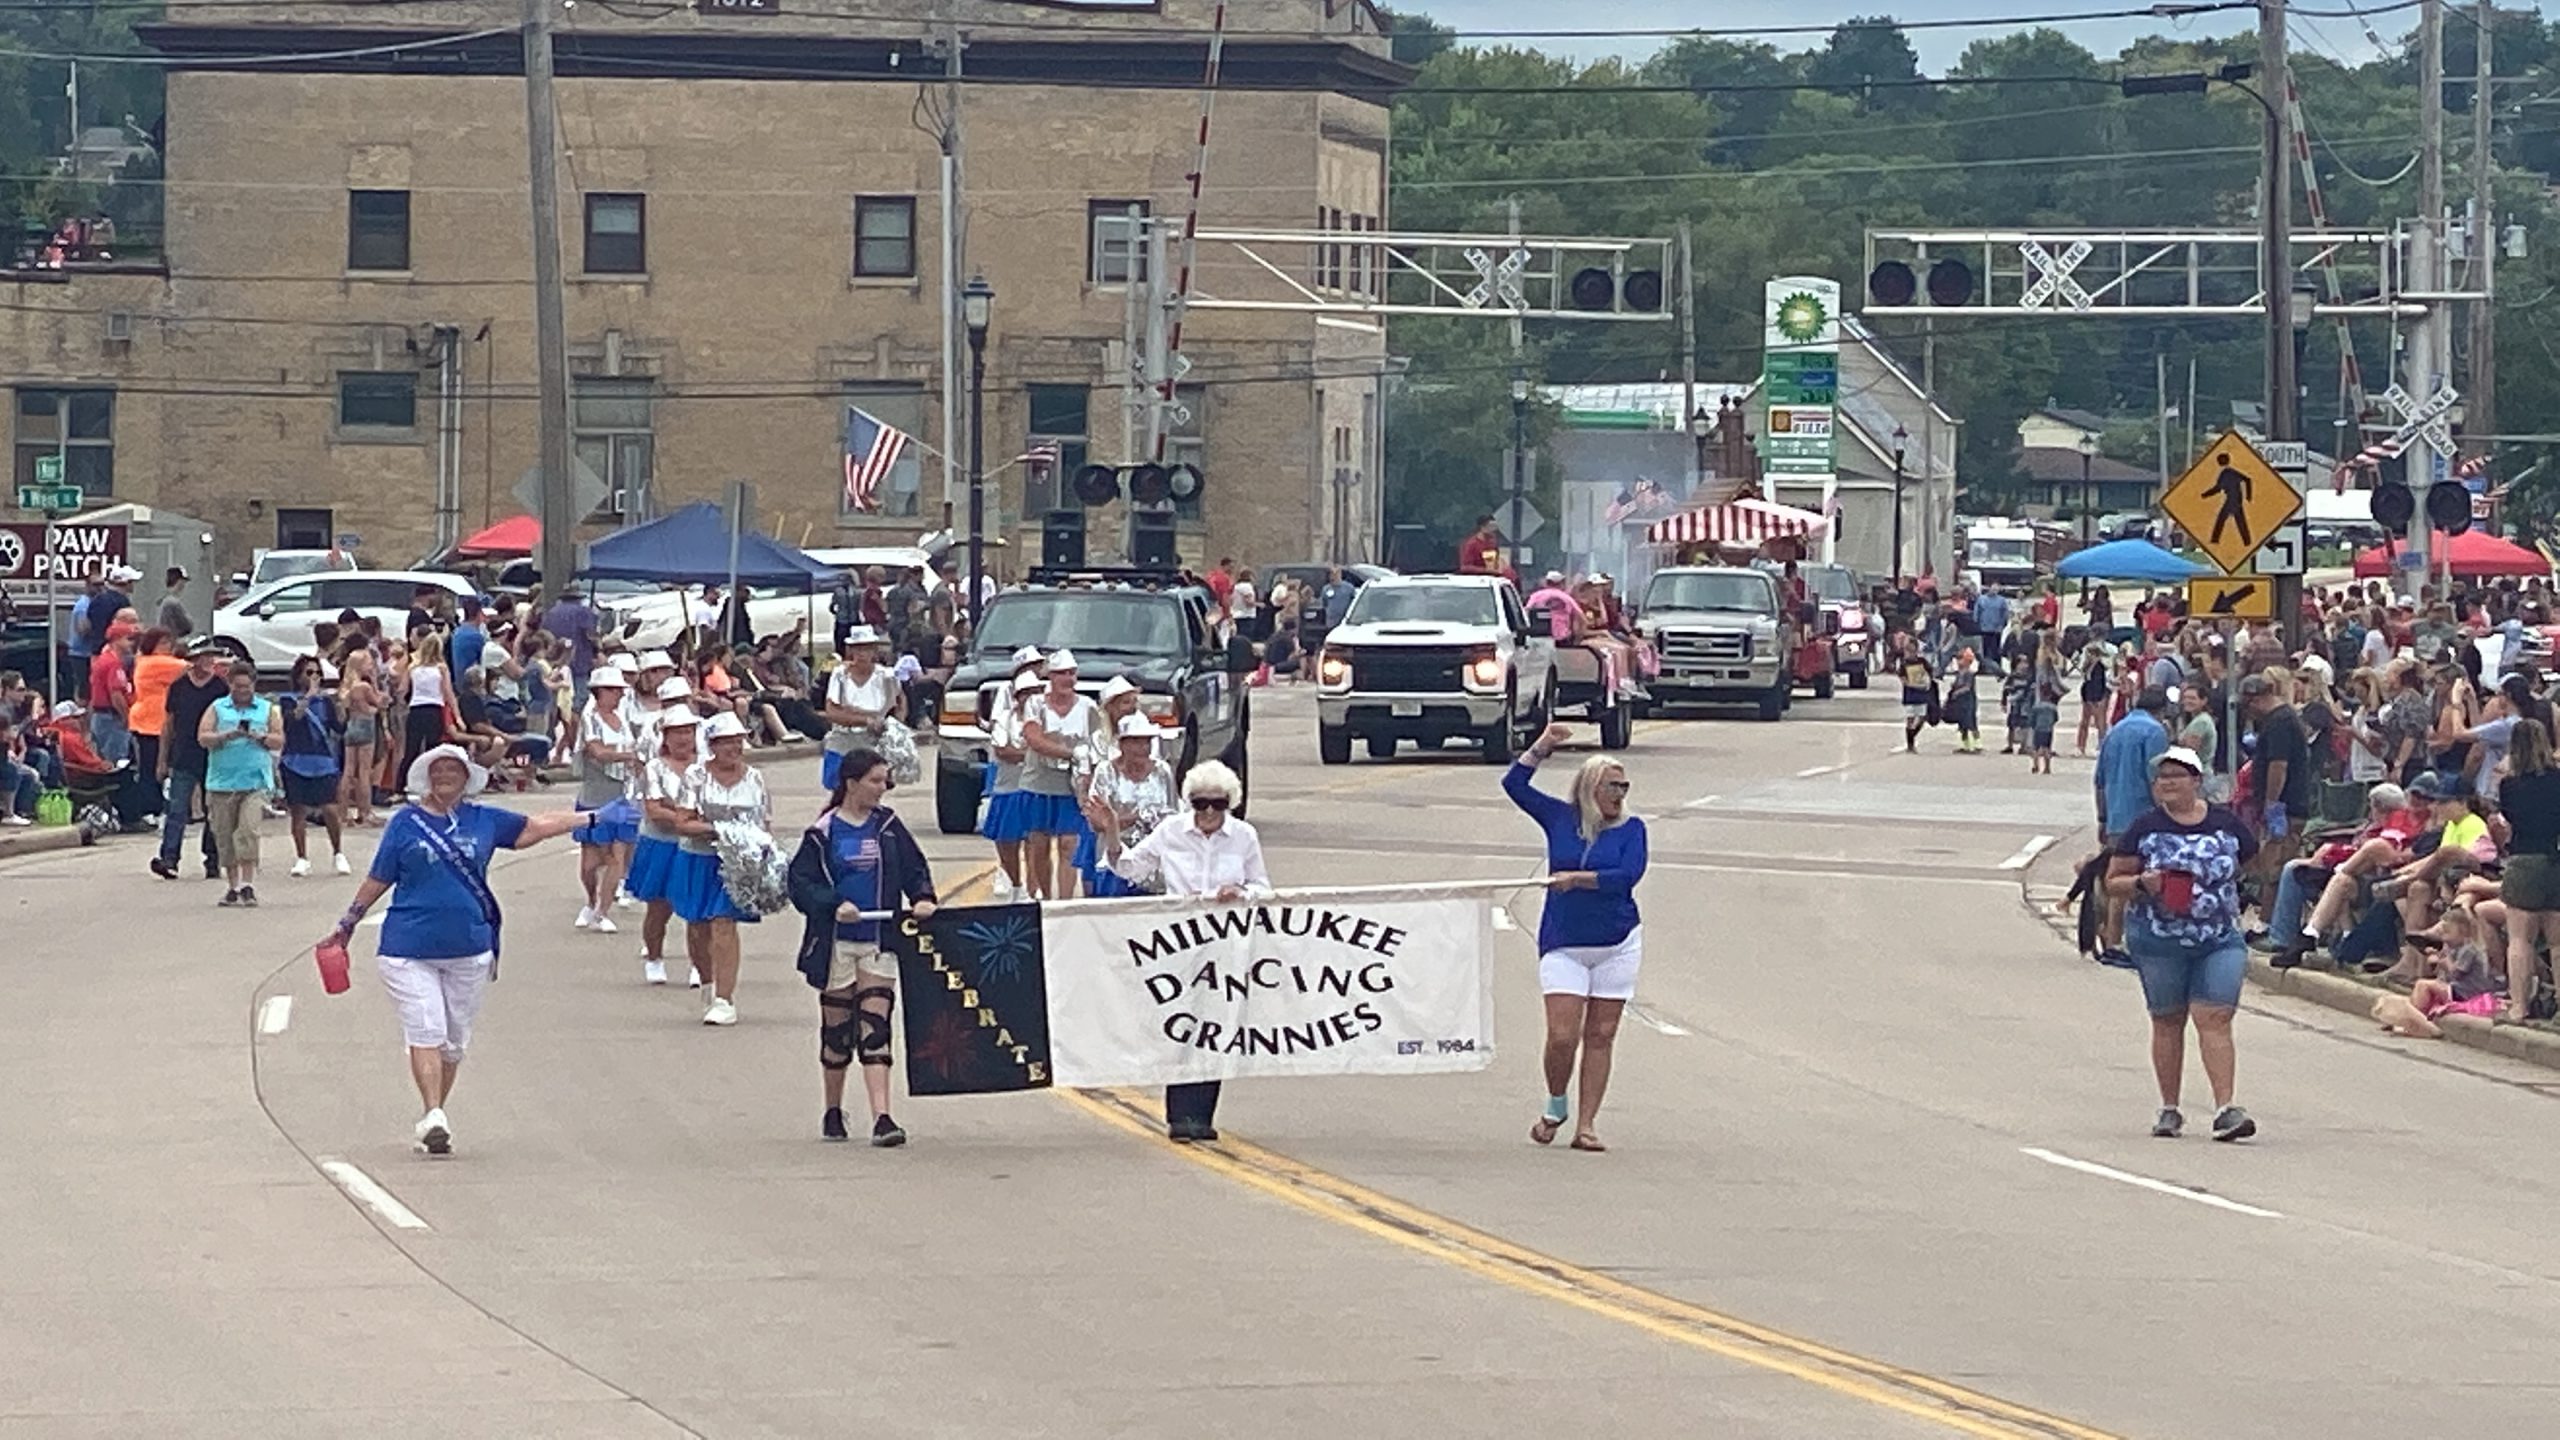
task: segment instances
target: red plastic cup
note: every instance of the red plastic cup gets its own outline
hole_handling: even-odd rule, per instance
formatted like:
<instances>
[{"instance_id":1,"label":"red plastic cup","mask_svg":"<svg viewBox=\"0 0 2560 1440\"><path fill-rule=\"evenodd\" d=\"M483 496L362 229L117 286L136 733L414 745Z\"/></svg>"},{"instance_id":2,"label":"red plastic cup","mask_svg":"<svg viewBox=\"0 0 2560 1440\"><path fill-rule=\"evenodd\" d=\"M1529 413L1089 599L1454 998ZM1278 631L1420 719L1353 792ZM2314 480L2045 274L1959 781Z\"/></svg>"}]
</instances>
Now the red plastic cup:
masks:
<instances>
[{"instance_id":1,"label":"red plastic cup","mask_svg":"<svg viewBox=\"0 0 2560 1440\"><path fill-rule=\"evenodd\" d=\"M313 950L325 992L333 995L346 992L351 986L349 950L343 942L333 937L319 943Z\"/></svg>"},{"instance_id":2,"label":"red plastic cup","mask_svg":"<svg viewBox=\"0 0 2560 1440\"><path fill-rule=\"evenodd\" d=\"M2196 878L2192 873L2179 870L2163 870L2160 896L2163 908L2173 915L2182 916L2190 913L2194 899Z\"/></svg>"}]
</instances>

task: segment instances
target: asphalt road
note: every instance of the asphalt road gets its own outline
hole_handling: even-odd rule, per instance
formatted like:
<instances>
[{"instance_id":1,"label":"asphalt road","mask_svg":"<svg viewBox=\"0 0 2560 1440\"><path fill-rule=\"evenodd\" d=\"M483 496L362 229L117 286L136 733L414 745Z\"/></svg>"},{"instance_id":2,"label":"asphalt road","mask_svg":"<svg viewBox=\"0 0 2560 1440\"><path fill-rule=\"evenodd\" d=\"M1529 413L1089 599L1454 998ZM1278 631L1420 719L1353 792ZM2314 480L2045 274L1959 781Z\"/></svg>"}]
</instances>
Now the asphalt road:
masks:
<instances>
[{"instance_id":1,"label":"asphalt road","mask_svg":"<svg viewBox=\"0 0 2560 1440\"><path fill-rule=\"evenodd\" d=\"M1640 1015L1626 1028L1599 1157L1527 1144L1538 1099L1532 890L1503 940L1499 1061L1480 1075L1232 1086L1217 1147L1176 1150L1147 1132L1151 1096L1055 1094L910 1103L905 1151L818 1144L812 1002L788 963L794 925L750 933L740 1026L705 1030L689 992L640 986L633 938L574 934L570 853L510 855L497 872L512 944L453 1107L459 1157L431 1163L408 1153L413 1106L388 1005L362 965L353 994L322 997L306 950L351 887L272 874L257 912L217 911L215 885L151 880L132 844L0 863L0 953L13 998L0 1025L14 1080L0 1103L0 1437L313 1436L1235 1436L1361 1435L2377 1437L2560 1434L2547 1338L2560 1330L2560 1263L2540 1236L2560 1191L2549 1135L2560 1074L2374 1034L2331 1010L2255 1001L2240 1023L2241 1095L2264 1129L2245 1146L2147 1139L2152 1098L2133 980L2071 958L2021 900L2021 875L2086 847L2086 762L2046 779L1999 755L1902 754L1889 695L1845 692L1769 725L1736 718L1646 722L1625 759L1654 833ZM1282 884L1533 875L1536 837L1470 753L1318 767L1307 695L1258 695L1253 813ZM926 837L947 885L983 866L983 846ZM777 772L791 813L814 807L814 761Z\"/></svg>"}]
</instances>

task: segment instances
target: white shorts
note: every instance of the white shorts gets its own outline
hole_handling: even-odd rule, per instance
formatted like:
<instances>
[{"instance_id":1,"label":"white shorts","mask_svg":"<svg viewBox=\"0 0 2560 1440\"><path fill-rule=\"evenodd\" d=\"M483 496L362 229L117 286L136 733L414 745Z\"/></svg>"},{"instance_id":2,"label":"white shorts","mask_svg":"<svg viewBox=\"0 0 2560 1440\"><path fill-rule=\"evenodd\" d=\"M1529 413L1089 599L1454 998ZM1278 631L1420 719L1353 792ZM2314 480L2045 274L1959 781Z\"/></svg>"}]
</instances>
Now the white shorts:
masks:
<instances>
[{"instance_id":1,"label":"white shorts","mask_svg":"<svg viewBox=\"0 0 2560 1440\"><path fill-rule=\"evenodd\" d=\"M1634 996L1641 959L1641 928L1640 924L1615 946L1567 947L1546 952L1540 957L1539 974L1542 994L1561 994L1597 999L1626 1000Z\"/></svg>"},{"instance_id":2,"label":"white shorts","mask_svg":"<svg viewBox=\"0 0 2560 1440\"><path fill-rule=\"evenodd\" d=\"M379 955L378 970L398 1012L406 1044L413 1048L437 1048L450 1060L459 1060L465 1052L490 974L493 956L486 951L474 956L450 959L416 960Z\"/></svg>"},{"instance_id":3,"label":"white shorts","mask_svg":"<svg viewBox=\"0 0 2560 1440\"><path fill-rule=\"evenodd\" d=\"M862 987L864 981L894 983L900 975L897 959L877 945L839 939L834 943L825 990L843 991Z\"/></svg>"}]
</instances>

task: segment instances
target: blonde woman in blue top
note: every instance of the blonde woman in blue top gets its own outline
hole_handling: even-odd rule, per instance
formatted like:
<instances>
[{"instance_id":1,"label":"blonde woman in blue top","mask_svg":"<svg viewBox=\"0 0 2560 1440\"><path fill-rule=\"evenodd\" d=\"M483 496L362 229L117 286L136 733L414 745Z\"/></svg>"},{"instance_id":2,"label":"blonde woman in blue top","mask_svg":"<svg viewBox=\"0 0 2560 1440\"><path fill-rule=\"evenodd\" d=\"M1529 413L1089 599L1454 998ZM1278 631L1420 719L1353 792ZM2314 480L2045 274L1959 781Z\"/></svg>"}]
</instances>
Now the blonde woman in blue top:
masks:
<instances>
[{"instance_id":1,"label":"blonde woman in blue top","mask_svg":"<svg viewBox=\"0 0 2560 1440\"><path fill-rule=\"evenodd\" d=\"M1551 725L1505 774L1504 791L1542 828L1550 871L1538 938L1546 1027L1544 1070L1548 1094L1544 1110L1530 1132L1534 1143L1550 1144L1571 1113L1575 1126L1572 1149L1605 1151L1594 1124L1608 1085L1619 1021L1634 992L1641 961L1641 922L1633 894L1649 863L1645 824L1625 810L1629 784L1623 767L1605 754L1589 758L1576 775L1569 803L1534 788L1535 769L1571 736L1565 726ZM1579 1104L1568 1112L1567 1087L1573 1080L1579 1055Z\"/></svg>"}]
</instances>

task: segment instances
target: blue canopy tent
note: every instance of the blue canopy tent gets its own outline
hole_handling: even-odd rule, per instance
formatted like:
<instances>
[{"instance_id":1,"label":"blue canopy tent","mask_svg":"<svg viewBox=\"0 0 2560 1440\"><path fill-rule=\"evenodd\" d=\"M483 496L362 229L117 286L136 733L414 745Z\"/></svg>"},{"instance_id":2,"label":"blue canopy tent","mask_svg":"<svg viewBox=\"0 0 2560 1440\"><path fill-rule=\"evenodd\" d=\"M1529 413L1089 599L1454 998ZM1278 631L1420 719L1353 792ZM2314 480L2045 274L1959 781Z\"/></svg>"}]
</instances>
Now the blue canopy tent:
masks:
<instances>
[{"instance_id":1,"label":"blue canopy tent","mask_svg":"<svg viewBox=\"0 0 2560 1440\"><path fill-rule=\"evenodd\" d=\"M656 520L611 534L590 544L581 576L592 579L625 579L695 585L741 583L755 587L805 592L834 585L842 572L793 547L748 530L733 535L728 518L717 505L695 501Z\"/></svg>"},{"instance_id":2,"label":"blue canopy tent","mask_svg":"<svg viewBox=\"0 0 2560 1440\"><path fill-rule=\"evenodd\" d=\"M2207 567L2191 562L2148 540L2135 538L2109 542L2078 551L2057 562L2054 573L2060 578L2111 581L2133 581L2157 584L2180 582L2209 573Z\"/></svg>"}]
</instances>

